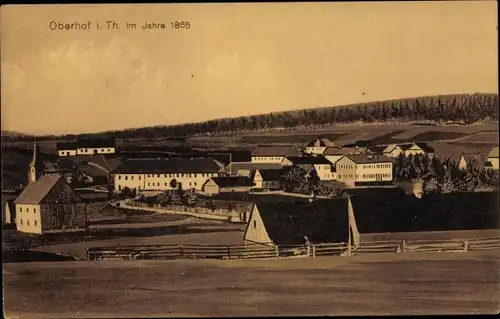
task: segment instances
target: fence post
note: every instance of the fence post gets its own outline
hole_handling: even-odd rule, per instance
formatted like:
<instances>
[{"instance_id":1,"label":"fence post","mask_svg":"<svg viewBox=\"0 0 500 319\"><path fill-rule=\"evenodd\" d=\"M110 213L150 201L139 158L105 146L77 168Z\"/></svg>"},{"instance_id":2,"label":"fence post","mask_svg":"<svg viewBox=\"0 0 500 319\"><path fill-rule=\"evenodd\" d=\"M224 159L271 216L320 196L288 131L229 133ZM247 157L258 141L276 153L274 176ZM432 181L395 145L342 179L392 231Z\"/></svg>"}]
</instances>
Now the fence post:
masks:
<instances>
[{"instance_id":1,"label":"fence post","mask_svg":"<svg viewBox=\"0 0 500 319\"><path fill-rule=\"evenodd\" d=\"M406 240L402 240L402 252L406 252Z\"/></svg>"},{"instance_id":2,"label":"fence post","mask_svg":"<svg viewBox=\"0 0 500 319\"><path fill-rule=\"evenodd\" d=\"M227 248L228 259L232 258L231 257L230 250L230 245L228 245Z\"/></svg>"},{"instance_id":3,"label":"fence post","mask_svg":"<svg viewBox=\"0 0 500 319\"><path fill-rule=\"evenodd\" d=\"M308 258L311 254L311 248L310 250L311 246L308 244L306 247L306 253Z\"/></svg>"},{"instance_id":4,"label":"fence post","mask_svg":"<svg viewBox=\"0 0 500 319\"><path fill-rule=\"evenodd\" d=\"M401 244L398 243L396 248L396 252L397 254L401 253Z\"/></svg>"},{"instance_id":5,"label":"fence post","mask_svg":"<svg viewBox=\"0 0 500 319\"><path fill-rule=\"evenodd\" d=\"M468 250L468 240L466 240L464 241L463 252L467 252Z\"/></svg>"},{"instance_id":6,"label":"fence post","mask_svg":"<svg viewBox=\"0 0 500 319\"><path fill-rule=\"evenodd\" d=\"M279 249L278 245L275 245L275 248L276 258L279 258Z\"/></svg>"},{"instance_id":7,"label":"fence post","mask_svg":"<svg viewBox=\"0 0 500 319\"><path fill-rule=\"evenodd\" d=\"M312 245L312 257L315 258L316 252L316 246L314 245Z\"/></svg>"},{"instance_id":8,"label":"fence post","mask_svg":"<svg viewBox=\"0 0 500 319\"><path fill-rule=\"evenodd\" d=\"M184 256L183 251L183 245L179 245L180 251L180 256L183 257Z\"/></svg>"}]
</instances>

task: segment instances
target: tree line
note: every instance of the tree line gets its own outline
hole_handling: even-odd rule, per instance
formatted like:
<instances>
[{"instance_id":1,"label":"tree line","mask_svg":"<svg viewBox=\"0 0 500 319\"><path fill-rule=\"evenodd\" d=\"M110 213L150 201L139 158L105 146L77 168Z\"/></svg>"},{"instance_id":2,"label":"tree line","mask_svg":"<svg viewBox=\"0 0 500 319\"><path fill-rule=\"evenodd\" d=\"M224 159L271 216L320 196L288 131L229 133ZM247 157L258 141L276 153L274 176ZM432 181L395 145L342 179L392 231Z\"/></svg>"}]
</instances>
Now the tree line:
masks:
<instances>
[{"instance_id":1,"label":"tree line","mask_svg":"<svg viewBox=\"0 0 500 319\"><path fill-rule=\"evenodd\" d=\"M63 136L45 136L44 139L67 139L97 137L110 137L119 139L138 138L146 138L150 139L170 137L216 134L245 131L272 129L290 129L300 127L313 127L341 123L365 122L410 121L416 122L424 121L436 123L459 122L465 125L487 119L498 120L498 94L477 94L447 95L383 101L322 108L298 110L212 120L203 122L164 126L159 126L103 132L96 134L67 135ZM22 140L27 138L22 136L4 137L9 140Z\"/></svg>"},{"instance_id":2,"label":"tree line","mask_svg":"<svg viewBox=\"0 0 500 319\"><path fill-rule=\"evenodd\" d=\"M414 180L423 179L423 191L428 194L433 193L472 192L479 190L490 191L498 189L499 178L499 172L485 167L479 167L469 163L466 168L460 168L458 161L450 158L446 158L442 161L435 157L430 157L423 155L416 155L407 157L401 156L394 161L394 177L397 181Z\"/></svg>"}]
</instances>

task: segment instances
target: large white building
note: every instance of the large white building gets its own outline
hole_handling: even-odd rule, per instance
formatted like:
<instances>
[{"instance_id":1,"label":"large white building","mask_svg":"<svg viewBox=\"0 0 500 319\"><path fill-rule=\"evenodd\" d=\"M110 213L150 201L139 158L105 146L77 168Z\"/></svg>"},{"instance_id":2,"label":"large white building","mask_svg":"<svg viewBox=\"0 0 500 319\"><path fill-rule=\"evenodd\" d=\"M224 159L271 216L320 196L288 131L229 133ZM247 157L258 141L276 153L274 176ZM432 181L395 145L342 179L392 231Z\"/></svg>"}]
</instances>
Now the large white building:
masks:
<instances>
[{"instance_id":1,"label":"large white building","mask_svg":"<svg viewBox=\"0 0 500 319\"><path fill-rule=\"evenodd\" d=\"M214 160L201 158L195 159L129 159L114 169L111 173L114 183L114 190L118 192L122 191L125 187L139 191L157 191L170 190L179 188L186 189L194 189L198 191L202 190L203 186L210 178L224 175L224 168L220 167Z\"/></svg>"},{"instance_id":2,"label":"large white building","mask_svg":"<svg viewBox=\"0 0 500 319\"><path fill-rule=\"evenodd\" d=\"M393 180L393 163L391 159L385 156L381 155L357 154L350 154L344 156L336 162L336 168L337 180L351 187L374 184L390 184Z\"/></svg>"},{"instance_id":3,"label":"large white building","mask_svg":"<svg viewBox=\"0 0 500 319\"><path fill-rule=\"evenodd\" d=\"M65 142L57 144L57 154L60 156L91 155L102 154L114 154L116 151L116 145L114 139L85 139L75 142Z\"/></svg>"},{"instance_id":4,"label":"large white building","mask_svg":"<svg viewBox=\"0 0 500 319\"><path fill-rule=\"evenodd\" d=\"M253 150L251 156L251 163L274 163L281 164L286 157L296 157L301 155L297 148L292 146L259 146Z\"/></svg>"}]
</instances>

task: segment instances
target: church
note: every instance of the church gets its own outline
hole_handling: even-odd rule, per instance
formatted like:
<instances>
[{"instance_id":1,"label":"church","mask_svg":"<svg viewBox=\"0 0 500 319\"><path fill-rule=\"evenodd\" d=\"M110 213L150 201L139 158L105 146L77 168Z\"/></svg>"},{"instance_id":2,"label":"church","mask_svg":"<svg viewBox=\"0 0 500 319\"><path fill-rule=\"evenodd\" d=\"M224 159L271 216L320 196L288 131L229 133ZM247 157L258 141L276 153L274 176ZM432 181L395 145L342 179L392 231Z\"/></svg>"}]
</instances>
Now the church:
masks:
<instances>
[{"instance_id":1,"label":"church","mask_svg":"<svg viewBox=\"0 0 500 319\"><path fill-rule=\"evenodd\" d=\"M86 230L86 205L84 200L73 189L63 177L59 174L44 174L43 170L44 166L36 141L34 147L33 157L28 170L28 184L19 196L14 200L15 208L15 221L17 230L26 233L40 234L81 231Z\"/></svg>"}]
</instances>

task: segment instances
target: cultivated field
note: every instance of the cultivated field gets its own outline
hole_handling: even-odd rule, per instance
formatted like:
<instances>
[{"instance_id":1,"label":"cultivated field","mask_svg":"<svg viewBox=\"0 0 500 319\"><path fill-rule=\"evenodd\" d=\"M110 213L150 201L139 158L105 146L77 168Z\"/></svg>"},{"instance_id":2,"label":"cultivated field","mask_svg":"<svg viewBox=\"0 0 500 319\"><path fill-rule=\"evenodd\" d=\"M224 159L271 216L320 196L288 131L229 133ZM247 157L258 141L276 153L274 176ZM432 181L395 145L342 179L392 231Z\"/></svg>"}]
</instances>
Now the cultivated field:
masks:
<instances>
[{"instance_id":1,"label":"cultivated field","mask_svg":"<svg viewBox=\"0 0 500 319\"><path fill-rule=\"evenodd\" d=\"M220 316L312 315L365 315L490 314L499 312L500 256L499 252L470 253L416 253L342 257L320 257L313 259L261 260L240 261L192 260L154 261L56 262L4 264L4 311L7 318L113 317Z\"/></svg>"}]
</instances>

